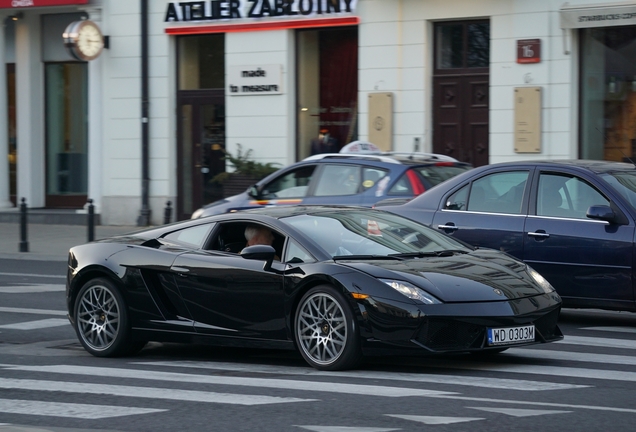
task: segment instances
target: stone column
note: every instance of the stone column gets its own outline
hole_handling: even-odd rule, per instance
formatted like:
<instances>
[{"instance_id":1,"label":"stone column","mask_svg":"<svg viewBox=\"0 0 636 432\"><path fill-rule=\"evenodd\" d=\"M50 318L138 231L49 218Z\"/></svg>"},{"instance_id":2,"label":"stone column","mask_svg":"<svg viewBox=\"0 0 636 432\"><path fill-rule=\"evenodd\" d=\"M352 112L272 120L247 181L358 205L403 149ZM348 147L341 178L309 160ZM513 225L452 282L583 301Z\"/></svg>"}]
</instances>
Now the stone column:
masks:
<instances>
[{"instance_id":1,"label":"stone column","mask_svg":"<svg viewBox=\"0 0 636 432\"><path fill-rule=\"evenodd\" d=\"M5 29L5 22L6 16L0 13L0 161L4 161L0 165L0 208L14 207L10 200L10 174L8 158L9 149L8 138L8 99L7 88L6 59L5 54L6 50Z\"/></svg>"},{"instance_id":2,"label":"stone column","mask_svg":"<svg viewBox=\"0 0 636 432\"><path fill-rule=\"evenodd\" d=\"M102 156L103 140L102 118L103 114L103 102L102 91L103 87L102 72L103 62L102 58L107 54L105 49L98 58L89 62L88 67L88 184L88 198L93 200L96 215L101 213L102 203L102 176L103 160ZM83 10L89 15L89 19L101 27L102 19L102 9L98 8L84 8Z\"/></svg>"},{"instance_id":3,"label":"stone column","mask_svg":"<svg viewBox=\"0 0 636 432\"><path fill-rule=\"evenodd\" d=\"M16 86L17 104L16 108L17 138L17 200L26 197L29 208L40 208L45 206L46 184L45 171L45 148L44 125L45 121L44 70L41 58L41 26L40 15L36 14L30 10L23 13L23 17L16 21L15 47L16 57Z\"/></svg>"}]
</instances>

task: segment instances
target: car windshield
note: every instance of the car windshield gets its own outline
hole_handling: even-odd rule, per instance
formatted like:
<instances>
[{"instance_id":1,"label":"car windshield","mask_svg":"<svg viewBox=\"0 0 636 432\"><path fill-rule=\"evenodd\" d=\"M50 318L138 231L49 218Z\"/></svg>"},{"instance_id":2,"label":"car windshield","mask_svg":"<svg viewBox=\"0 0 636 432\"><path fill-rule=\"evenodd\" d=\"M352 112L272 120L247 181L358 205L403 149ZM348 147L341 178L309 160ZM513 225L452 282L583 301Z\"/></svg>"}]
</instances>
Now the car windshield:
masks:
<instances>
[{"instance_id":1,"label":"car windshield","mask_svg":"<svg viewBox=\"0 0 636 432\"><path fill-rule=\"evenodd\" d=\"M470 169L470 166L436 164L438 165L434 165L417 168L417 171L434 186L459 174Z\"/></svg>"},{"instance_id":2,"label":"car windshield","mask_svg":"<svg viewBox=\"0 0 636 432\"><path fill-rule=\"evenodd\" d=\"M448 253L465 253L471 251L467 246L429 228L399 216L369 209L339 210L286 217L284 221L306 235L333 257L357 256L362 257L377 257L424 256Z\"/></svg>"},{"instance_id":3,"label":"car windshield","mask_svg":"<svg viewBox=\"0 0 636 432\"><path fill-rule=\"evenodd\" d=\"M633 172L621 171L619 172L601 174L601 176L604 180L611 185L613 189L623 196L628 203L636 210L636 171Z\"/></svg>"}]
</instances>

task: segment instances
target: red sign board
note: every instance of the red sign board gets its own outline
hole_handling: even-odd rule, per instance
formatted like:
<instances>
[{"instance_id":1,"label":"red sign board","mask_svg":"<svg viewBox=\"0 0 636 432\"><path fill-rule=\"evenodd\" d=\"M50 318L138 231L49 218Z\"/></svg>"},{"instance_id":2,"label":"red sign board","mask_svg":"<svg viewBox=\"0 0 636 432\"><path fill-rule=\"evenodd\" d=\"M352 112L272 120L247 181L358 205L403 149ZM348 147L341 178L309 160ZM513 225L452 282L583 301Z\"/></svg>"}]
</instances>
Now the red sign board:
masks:
<instances>
[{"instance_id":1,"label":"red sign board","mask_svg":"<svg viewBox=\"0 0 636 432\"><path fill-rule=\"evenodd\" d=\"M526 39L524 40L517 40L517 63L539 63L541 60L541 39Z\"/></svg>"},{"instance_id":2,"label":"red sign board","mask_svg":"<svg viewBox=\"0 0 636 432\"><path fill-rule=\"evenodd\" d=\"M22 8L39 7L54 6L75 5L88 4L90 0L0 0L0 9L13 8Z\"/></svg>"}]
</instances>

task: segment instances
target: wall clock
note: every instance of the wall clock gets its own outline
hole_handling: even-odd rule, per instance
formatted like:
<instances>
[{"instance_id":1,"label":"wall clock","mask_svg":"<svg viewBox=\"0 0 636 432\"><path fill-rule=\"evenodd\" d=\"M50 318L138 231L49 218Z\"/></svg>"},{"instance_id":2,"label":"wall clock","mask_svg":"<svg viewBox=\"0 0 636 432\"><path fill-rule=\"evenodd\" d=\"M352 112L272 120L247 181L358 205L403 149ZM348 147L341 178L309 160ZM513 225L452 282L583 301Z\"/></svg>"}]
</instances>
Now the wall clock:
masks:
<instances>
[{"instance_id":1,"label":"wall clock","mask_svg":"<svg viewBox=\"0 0 636 432\"><path fill-rule=\"evenodd\" d=\"M68 25L63 35L65 46L73 57L79 60L88 61L93 60L100 55L104 47L104 38L98 25L90 20L74 21Z\"/></svg>"}]
</instances>

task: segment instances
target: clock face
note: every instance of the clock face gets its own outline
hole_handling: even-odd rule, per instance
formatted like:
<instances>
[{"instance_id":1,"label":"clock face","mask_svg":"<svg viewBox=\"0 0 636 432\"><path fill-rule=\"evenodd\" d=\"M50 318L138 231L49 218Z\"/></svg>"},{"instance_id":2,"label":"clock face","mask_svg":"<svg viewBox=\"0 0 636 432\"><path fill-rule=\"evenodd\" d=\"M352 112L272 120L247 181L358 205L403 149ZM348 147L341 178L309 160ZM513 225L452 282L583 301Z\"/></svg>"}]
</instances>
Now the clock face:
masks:
<instances>
[{"instance_id":1,"label":"clock face","mask_svg":"<svg viewBox=\"0 0 636 432\"><path fill-rule=\"evenodd\" d=\"M80 27L78 31L77 46L80 51L87 57L94 57L102 51L103 45L102 36L98 28L90 24L87 24Z\"/></svg>"},{"instance_id":2,"label":"clock face","mask_svg":"<svg viewBox=\"0 0 636 432\"><path fill-rule=\"evenodd\" d=\"M74 22L70 24L64 34L65 44L73 56L78 59L87 61L92 60L98 57L104 47L103 37L99 28L96 24L87 20Z\"/></svg>"}]
</instances>

